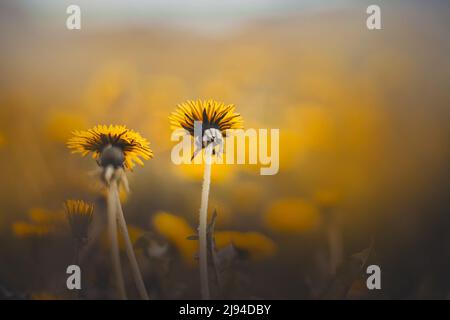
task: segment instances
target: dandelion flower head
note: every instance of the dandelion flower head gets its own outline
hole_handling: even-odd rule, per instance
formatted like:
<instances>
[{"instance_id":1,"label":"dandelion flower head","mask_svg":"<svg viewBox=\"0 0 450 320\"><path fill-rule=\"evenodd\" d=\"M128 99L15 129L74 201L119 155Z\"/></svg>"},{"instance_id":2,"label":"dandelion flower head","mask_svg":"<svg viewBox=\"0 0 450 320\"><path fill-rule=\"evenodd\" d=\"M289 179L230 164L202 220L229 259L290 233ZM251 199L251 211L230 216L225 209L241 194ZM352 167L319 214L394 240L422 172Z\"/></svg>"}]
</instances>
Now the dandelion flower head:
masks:
<instances>
[{"instance_id":1,"label":"dandelion flower head","mask_svg":"<svg viewBox=\"0 0 450 320\"><path fill-rule=\"evenodd\" d=\"M81 241L85 241L87 238L89 225L91 224L94 209L94 205L81 200L66 200L64 204L65 209L69 222L72 232L74 238Z\"/></svg>"},{"instance_id":2,"label":"dandelion flower head","mask_svg":"<svg viewBox=\"0 0 450 320\"><path fill-rule=\"evenodd\" d=\"M91 153L101 167L105 167L109 165L116 167L124 167L128 169L132 169L136 163L143 165L142 159L147 160L154 156L149 146L149 142L138 133L121 125L99 125L86 131L75 131L67 143L68 148L72 149L73 153L80 153L84 156Z\"/></svg>"},{"instance_id":3,"label":"dandelion flower head","mask_svg":"<svg viewBox=\"0 0 450 320\"><path fill-rule=\"evenodd\" d=\"M240 114L235 113L235 106L232 104L225 105L227 104L213 100L204 101L200 100L195 101L189 100L178 105L176 110L169 116L170 123L173 130L182 128L188 131L190 135L194 136L194 122L198 121L202 122L202 133L211 128L219 130L225 137L226 131L230 129L243 129L243 120Z\"/></svg>"}]
</instances>

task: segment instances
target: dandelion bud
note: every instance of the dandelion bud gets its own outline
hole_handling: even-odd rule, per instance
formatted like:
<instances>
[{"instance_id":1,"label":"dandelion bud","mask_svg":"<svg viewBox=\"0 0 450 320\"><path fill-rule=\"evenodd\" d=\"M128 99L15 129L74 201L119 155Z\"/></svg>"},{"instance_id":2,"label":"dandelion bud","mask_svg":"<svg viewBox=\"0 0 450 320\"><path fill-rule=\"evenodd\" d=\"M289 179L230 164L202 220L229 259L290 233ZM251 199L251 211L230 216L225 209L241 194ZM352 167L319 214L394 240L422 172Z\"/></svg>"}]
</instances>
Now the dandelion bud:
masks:
<instances>
[{"instance_id":1,"label":"dandelion bud","mask_svg":"<svg viewBox=\"0 0 450 320\"><path fill-rule=\"evenodd\" d=\"M73 237L78 241L83 244L87 241L88 235L88 229L91 222L94 208L93 204L88 203L81 200L66 200L64 204L65 210L68 218L72 233Z\"/></svg>"}]
</instances>

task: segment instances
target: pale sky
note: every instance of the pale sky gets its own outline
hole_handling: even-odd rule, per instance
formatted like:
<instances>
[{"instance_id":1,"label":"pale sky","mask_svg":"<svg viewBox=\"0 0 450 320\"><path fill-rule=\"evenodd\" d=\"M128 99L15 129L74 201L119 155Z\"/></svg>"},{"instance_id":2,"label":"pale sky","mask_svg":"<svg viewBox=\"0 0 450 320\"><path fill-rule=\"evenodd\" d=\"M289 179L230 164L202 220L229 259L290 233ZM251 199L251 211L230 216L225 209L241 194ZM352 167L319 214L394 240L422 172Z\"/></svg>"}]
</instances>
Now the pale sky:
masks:
<instances>
[{"instance_id":1,"label":"pale sky","mask_svg":"<svg viewBox=\"0 0 450 320\"><path fill-rule=\"evenodd\" d=\"M59 16L69 4L76 4L80 6L85 20L91 25L103 26L120 25L143 25L162 24L183 27L218 29L235 27L255 19L267 18L281 16L295 12L325 9L349 4L357 0L18 0L37 15L44 15L51 18ZM360 3L366 0L359 0Z\"/></svg>"}]
</instances>

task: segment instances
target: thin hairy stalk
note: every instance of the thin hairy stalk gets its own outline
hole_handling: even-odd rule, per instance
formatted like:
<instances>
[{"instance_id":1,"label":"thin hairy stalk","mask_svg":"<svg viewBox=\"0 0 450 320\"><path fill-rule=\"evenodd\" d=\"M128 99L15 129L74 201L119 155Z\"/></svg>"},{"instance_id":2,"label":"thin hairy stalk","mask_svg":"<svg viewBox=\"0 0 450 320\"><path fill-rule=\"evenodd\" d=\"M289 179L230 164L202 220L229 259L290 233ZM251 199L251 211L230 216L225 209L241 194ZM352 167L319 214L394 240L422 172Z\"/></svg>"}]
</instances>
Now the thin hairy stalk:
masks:
<instances>
[{"instance_id":1,"label":"thin hairy stalk","mask_svg":"<svg viewBox=\"0 0 450 320\"><path fill-rule=\"evenodd\" d=\"M111 249L111 253L113 268L114 275L120 299L126 300L126 294L123 277L121 265L118 245L117 228L117 207L116 203L117 191L117 183L113 179L110 183L108 190L107 202L108 220L108 228L110 240Z\"/></svg>"},{"instance_id":2,"label":"thin hairy stalk","mask_svg":"<svg viewBox=\"0 0 450 320\"><path fill-rule=\"evenodd\" d=\"M134 279L137 288L141 299L146 300L150 300L146 290L140 271L135 255L131 240L129 236L127 227L122 208L120 201L118 190L116 188L115 193L116 195L117 215L119 226L123 236L127 255L130 262Z\"/></svg>"},{"instance_id":3,"label":"thin hairy stalk","mask_svg":"<svg viewBox=\"0 0 450 320\"><path fill-rule=\"evenodd\" d=\"M80 252L82 245L81 245L79 240L77 239L74 244L74 264L79 266L80 264Z\"/></svg>"},{"instance_id":4,"label":"thin hairy stalk","mask_svg":"<svg viewBox=\"0 0 450 320\"><path fill-rule=\"evenodd\" d=\"M80 267L81 268L82 261L81 258L81 253L83 249L86 245L86 242L77 239L75 242L74 264ZM87 289L86 284L82 284L82 285L80 290L76 290L77 292L77 298L80 300L85 299L87 295Z\"/></svg>"},{"instance_id":5,"label":"thin hairy stalk","mask_svg":"<svg viewBox=\"0 0 450 320\"><path fill-rule=\"evenodd\" d=\"M204 174L202 187L201 202L200 210L199 215L199 227L198 231L199 235L199 256L200 272L201 294L203 300L210 300L210 294L208 277L207 248L207 219L208 201L210 188L211 178L211 160L212 148L207 147L205 151L205 158L209 158L204 163Z\"/></svg>"}]
</instances>

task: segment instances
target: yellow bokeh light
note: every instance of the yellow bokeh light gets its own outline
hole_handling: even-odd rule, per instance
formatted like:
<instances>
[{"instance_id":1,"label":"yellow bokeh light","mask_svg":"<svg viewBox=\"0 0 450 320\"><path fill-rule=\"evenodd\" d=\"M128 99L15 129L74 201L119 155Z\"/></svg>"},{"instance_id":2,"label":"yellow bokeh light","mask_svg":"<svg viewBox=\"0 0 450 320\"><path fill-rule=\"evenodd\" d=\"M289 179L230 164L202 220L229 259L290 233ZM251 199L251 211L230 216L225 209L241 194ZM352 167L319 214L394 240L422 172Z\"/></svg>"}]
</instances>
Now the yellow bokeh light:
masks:
<instances>
[{"instance_id":1,"label":"yellow bokeh light","mask_svg":"<svg viewBox=\"0 0 450 320\"><path fill-rule=\"evenodd\" d=\"M271 230L283 233L301 233L315 230L319 226L321 218L319 210L311 203L303 199L297 198L277 200L272 204L266 213L265 218L265 225Z\"/></svg>"},{"instance_id":2,"label":"yellow bokeh light","mask_svg":"<svg viewBox=\"0 0 450 320\"><path fill-rule=\"evenodd\" d=\"M178 249L185 263L189 265L194 265L195 263L194 256L197 251L197 241L188 240L187 237L193 235L195 232L184 219L173 214L161 211L154 214L153 221L154 228Z\"/></svg>"}]
</instances>

